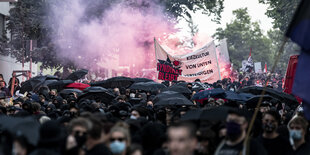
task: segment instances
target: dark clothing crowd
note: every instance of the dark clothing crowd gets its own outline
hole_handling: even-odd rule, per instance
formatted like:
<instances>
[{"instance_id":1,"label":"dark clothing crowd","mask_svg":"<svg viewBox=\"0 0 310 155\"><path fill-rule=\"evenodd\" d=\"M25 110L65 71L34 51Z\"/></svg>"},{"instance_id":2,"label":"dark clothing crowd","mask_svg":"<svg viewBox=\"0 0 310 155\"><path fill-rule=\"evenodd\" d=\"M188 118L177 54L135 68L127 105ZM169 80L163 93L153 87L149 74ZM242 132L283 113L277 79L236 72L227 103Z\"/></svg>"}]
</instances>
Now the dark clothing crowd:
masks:
<instances>
[{"instance_id":1,"label":"dark clothing crowd","mask_svg":"<svg viewBox=\"0 0 310 155\"><path fill-rule=\"evenodd\" d=\"M256 74L240 74L234 79L226 78L211 84L202 82L198 79L192 82L176 81L158 83L149 79L118 77L92 83L77 83L79 77L66 79L48 76L35 77L20 84L18 80L12 81L7 85L0 75L0 154L9 155L127 155L247 155L310 155L309 129L308 122L303 116L304 109L293 96L282 92L283 77L278 74ZM267 95L260 95L264 86L268 87ZM262 98L261 105L257 108L258 101ZM258 113L254 115L256 108ZM257 118L252 122L253 117Z\"/></svg>"}]
</instances>

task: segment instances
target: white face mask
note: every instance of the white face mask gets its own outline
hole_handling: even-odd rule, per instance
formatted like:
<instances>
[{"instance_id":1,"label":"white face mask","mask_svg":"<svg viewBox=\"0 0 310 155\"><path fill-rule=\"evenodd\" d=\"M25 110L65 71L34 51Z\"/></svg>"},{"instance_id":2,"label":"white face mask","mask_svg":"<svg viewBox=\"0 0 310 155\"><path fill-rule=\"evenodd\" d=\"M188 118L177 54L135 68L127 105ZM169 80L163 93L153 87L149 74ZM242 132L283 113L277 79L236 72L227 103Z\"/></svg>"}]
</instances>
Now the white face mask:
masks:
<instances>
[{"instance_id":1,"label":"white face mask","mask_svg":"<svg viewBox=\"0 0 310 155\"><path fill-rule=\"evenodd\" d=\"M130 98L135 98L135 94L134 93L130 93Z\"/></svg>"},{"instance_id":2,"label":"white face mask","mask_svg":"<svg viewBox=\"0 0 310 155\"><path fill-rule=\"evenodd\" d=\"M132 115L131 114L130 119L132 119L136 120L137 118L138 117Z\"/></svg>"}]
</instances>

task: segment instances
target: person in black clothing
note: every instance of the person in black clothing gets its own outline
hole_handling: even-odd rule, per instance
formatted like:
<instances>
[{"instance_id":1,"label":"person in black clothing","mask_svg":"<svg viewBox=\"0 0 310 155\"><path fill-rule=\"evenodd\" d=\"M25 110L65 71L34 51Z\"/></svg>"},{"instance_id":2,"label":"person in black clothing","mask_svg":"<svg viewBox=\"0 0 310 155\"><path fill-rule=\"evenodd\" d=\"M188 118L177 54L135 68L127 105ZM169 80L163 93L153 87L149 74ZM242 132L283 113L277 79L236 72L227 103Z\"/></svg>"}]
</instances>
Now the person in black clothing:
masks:
<instances>
[{"instance_id":1,"label":"person in black clothing","mask_svg":"<svg viewBox=\"0 0 310 155\"><path fill-rule=\"evenodd\" d=\"M100 121L100 120L92 116L88 118L91 122L92 126L90 130L88 131L87 135L87 139L85 144L86 148L86 152L85 155L112 155L112 154L106 146L102 140L103 132L103 125Z\"/></svg>"},{"instance_id":2,"label":"person in black clothing","mask_svg":"<svg viewBox=\"0 0 310 155\"><path fill-rule=\"evenodd\" d=\"M269 155L280 154L286 154L287 152L291 151L291 148L288 139L285 138L280 135L277 131L279 124L280 118L279 114L275 111L269 111L263 114L262 123L263 132L257 139L265 148L266 150Z\"/></svg>"},{"instance_id":3,"label":"person in black clothing","mask_svg":"<svg viewBox=\"0 0 310 155\"><path fill-rule=\"evenodd\" d=\"M246 114L244 111L238 110L230 110L228 113L226 120L226 139L221 142L217 149L215 153L215 155L235 155L246 154L248 150L247 149L247 148L251 149L249 151L250 155L266 155L267 153L263 146L259 143L256 140L252 139L249 140L249 144L245 144L244 141L246 137L246 130L248 126L248 123L246 118Z\"/></svg>"}]
</instances>

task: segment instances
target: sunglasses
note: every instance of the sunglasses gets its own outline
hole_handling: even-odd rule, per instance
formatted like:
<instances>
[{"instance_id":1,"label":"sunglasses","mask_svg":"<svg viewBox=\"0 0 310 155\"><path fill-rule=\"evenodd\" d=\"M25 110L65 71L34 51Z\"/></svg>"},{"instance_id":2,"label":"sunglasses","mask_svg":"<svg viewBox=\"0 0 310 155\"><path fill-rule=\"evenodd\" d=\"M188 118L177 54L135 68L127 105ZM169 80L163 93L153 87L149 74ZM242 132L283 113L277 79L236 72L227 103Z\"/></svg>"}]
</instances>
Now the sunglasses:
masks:
<instances>
[{"instance_id":1,"label":"sunglasses","mask_svg":"<svg viewBox=\"0 0 310 155\"><path fill-rule=\"evenodd\" d=\"M111 142L116 141L120 141L120 142L125 140L125 138L110 138L110 140Z\"/></svg>"},{"instance_id":2,"label":"sunglasses","mask_svg":"<svg viewBox=\"0 0 310 155\"><path fill-rule=\"evenodd\" d=\"M86 132L78 131L73 131L74 135L86 135L87 133Z\"/></svg>"}]
</instances>

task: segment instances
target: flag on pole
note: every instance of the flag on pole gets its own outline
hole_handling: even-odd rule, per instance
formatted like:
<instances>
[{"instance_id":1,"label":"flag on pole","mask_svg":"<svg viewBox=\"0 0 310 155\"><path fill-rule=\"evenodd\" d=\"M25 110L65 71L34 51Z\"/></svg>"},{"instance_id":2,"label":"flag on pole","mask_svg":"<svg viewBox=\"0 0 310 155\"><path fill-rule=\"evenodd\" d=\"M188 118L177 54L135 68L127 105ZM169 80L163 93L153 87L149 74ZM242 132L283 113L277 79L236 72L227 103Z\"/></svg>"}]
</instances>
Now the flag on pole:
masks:
<instances>
[{"instance_id":1,"label":"flag on pole","mask_svg":"<svg viewBox=\"0 0 310 155\"><path fill-rule=\"evenodd\" d=\"M264 72L265 73L267 73L267 63L265 63Z\"/></svg>"},{"instance_id":2,"label":"flag on pole","mask_svg":"<svg viewBox=\"0 0 310 155\"><path fill-rule=\"evenodd\" d=\"M310 79L309 81L310 73L309 63L310 61L310 1L308 0L302 0L294 16L286 33L286 36L296 43L301 47L302 51L299 57L299 58L295 75L293 87L293 93L303 99L303 104L305 117L309 120L310 120L310 90L309 92L310 84Z\"/></svg>"}]
</instances>

